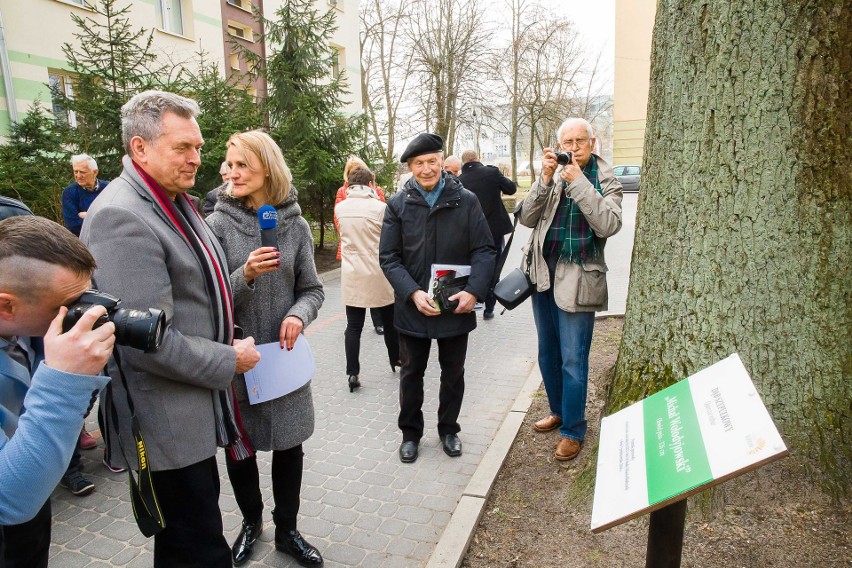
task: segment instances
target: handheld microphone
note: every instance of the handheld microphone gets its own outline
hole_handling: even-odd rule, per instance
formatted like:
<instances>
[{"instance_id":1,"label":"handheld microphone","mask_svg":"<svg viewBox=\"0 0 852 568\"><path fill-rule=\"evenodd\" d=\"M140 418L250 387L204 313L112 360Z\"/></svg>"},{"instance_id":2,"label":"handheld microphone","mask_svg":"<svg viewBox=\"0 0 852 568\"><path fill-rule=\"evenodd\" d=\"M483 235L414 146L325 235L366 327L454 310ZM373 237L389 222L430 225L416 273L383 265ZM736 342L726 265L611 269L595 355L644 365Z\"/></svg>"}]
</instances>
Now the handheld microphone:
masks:
<instances>
[{"instance_id":1,"label":"handheld microphone","mask_svg":"<svg viewBox=\"0 0 852 568\"><path fill-rule=\"evenodd\" d=\"M275 208L269 205L264 205L258 209L257 216L258 216L262 246L278 248L276 228L277 224L277 212Z\"/></svg>"}]
</instances>

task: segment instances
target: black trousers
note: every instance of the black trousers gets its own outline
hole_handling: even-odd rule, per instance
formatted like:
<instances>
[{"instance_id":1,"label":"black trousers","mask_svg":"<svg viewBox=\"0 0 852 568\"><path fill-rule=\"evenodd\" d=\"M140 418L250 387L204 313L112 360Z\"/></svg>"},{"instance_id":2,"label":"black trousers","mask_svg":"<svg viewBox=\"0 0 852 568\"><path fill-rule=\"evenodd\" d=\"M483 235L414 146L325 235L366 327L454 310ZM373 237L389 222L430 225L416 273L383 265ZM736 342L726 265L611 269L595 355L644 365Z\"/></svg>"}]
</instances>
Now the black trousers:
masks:
<instances>
[{"instance_id":1,"label":"black trousers","mask_svg":"<svg viewBox=\"0 0 852 568\"><path fill-rule=\"evenodd\" d=\"M380 312L380 308L370 308L370 315L373 326L376 327L383 326L383 319Z\"/></svg>"},{"instance_id":2,"label":"black trousers","mask_svg":"<svg viewBox=\"0 0 852 568\"><path fill-rule=\"evenodd\" d=\"M32 520L23 523L14 525L0 526L0 568L44 568L48 567L49 550L51 538L51 510L50 497Z\"/></svg>"},{"instance_id":3,"label":"black trousers","mask_svg":"<svg viewBox=\"0 0 852 568\"><path fill-rule=\"evenodd\" d=\"M424 397L424 377L427 366L431 344L430 339L399 334L400 352L403 365L400 374L400 410L398 425L402 432L404 441L419 441L423 434L424 424L422 409ZM458 423L464 392L464 365L468 342L468 333L456 337L437 339L441 372L440 379L438 416L438 430L439 436L458 433L461 429Z\"/></svg>"},{"instance_id":4,"label":"black trousers","mask_svg":"<svg viewBox=\"0 0 852 568\"><path fill-rule=\"evenodd\" d=\"M366 308L346 306L347 325L345 331L346 375L360 375L360 363L359 358L361 338L366 314ZM385 325L385 331L383 337L387 350L390 364L396 364L399 360L399 344L398 335L393 325L394 311L394 303L380 308L370 308L375 309L381 314L381 321L390 323Z\"/></svg>"},{"instance_id":5,"label":"black trousers","mask_svg":"<svg viewBox=\"0 0 852 568\"><path fill-rule=\"evenodd\" d=\"M297 526L297 519L300 503L300 492L302 480L304 456L302 444L289 449L272 451L272 484L274 504L273 517L277 532L295 530ZM236 462L226 452L226 463L229 479L233 487L235 499L245 520L252 524L262 517L263 506L256 455Z\"/></svg>"},{"instance_id":6,"label":"black trousers","mask_svg":"<svg viewBox=\"0 0 852 568\"><path fill-rule=\"evenodd\" d=\"M181 469L152 472L152 478L158 501L165 520L166 528L154 536L154 566L158 568L195 567L200 568L232 566L231 550L223 534L222 516L218 503L220 484L215 456Z\"/></svg>"}]
</instances>

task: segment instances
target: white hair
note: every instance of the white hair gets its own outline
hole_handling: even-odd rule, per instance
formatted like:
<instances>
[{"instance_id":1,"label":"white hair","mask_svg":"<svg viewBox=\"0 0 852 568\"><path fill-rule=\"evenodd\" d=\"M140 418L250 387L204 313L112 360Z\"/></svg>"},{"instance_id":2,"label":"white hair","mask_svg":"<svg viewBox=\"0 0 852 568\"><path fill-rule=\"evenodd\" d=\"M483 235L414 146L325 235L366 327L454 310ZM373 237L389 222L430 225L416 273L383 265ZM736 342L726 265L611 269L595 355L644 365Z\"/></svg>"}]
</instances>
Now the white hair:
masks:
<instances>
[{"instance_id":1,"label":"white hair","mask_svg":"<svg viewBox=\"0 0 852 568\"><path fill-rule=\"evenodd\" d=\"M227 162L228 161L223 161L220 166L219 170L219 174L222 175L227 174L229 173L231 169Z\"/></svg>"},{"instance_id":2,"label":"white hair","mask_svg":"<svg viewBox=\"0 0 852 568\"><path fill-rule=\"evenodd\" d=\"M556 131L557 142L561 140L561 134L565 129L580 125L586 128L589 138L593 138L594 136L593 130L591 124L586 119L580 118L568 118L560 125Z\"/></svg>"},{"instance_id":3,"label":"white hair","mask_svg":"<svg viewBox=\"0 0 852 568\"><path fill-rule=\"evenodd\" d=\"M78 163L82 162L86 162L90 169L94 170L98 170L98 168L96 160L87 154L79 154L71 156L71 161L72 166Z\"/></svg>"}]
</instances>

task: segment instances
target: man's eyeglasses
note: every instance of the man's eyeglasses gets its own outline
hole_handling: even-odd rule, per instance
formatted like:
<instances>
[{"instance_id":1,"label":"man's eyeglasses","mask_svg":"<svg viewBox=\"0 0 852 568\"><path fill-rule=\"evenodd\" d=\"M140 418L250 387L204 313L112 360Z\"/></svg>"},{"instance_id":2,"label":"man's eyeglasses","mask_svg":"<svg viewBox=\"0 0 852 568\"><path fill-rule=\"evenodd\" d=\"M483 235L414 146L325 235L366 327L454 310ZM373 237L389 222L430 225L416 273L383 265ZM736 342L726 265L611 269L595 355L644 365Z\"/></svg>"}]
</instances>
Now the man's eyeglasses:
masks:
<instances>
[{"instance_id":1,"label":"man's eyeglasses","mask_svg":"<svg viewBox=\"0 0 852 568\"><path fill-rule=\"evenodd\" d=\"M574 140L572 139L560 141L561 146L566 149L568 148L572 148L576 147L581 148L585 146L589 142L589 138L581 138Z\"/></svg>"}]
</instances>

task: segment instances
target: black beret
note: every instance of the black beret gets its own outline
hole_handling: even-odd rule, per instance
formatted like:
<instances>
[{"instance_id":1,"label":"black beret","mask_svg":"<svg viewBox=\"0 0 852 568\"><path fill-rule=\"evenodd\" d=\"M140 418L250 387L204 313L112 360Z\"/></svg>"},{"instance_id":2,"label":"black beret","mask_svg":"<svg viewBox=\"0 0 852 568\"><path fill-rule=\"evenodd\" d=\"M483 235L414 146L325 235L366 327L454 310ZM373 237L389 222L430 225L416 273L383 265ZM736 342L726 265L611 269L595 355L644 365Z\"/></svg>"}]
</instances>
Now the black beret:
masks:
<instances>
[{"instance_id":1,"label":"black beret","mask_svg":"<svg viewBox=\"0 0 852 568\"><path fill-rule=\"evenodd\" d=\"M437 135L428 133L421 133L410 142L401 156L400 162L405 163L411 158L422 155L440 152L443 148L443 141L441 137Z\"/></svg>"}]
</instances>

